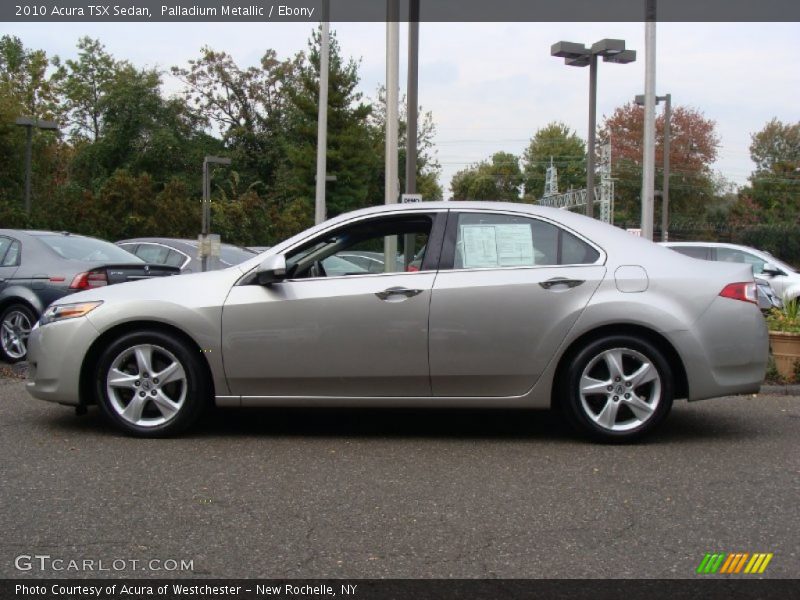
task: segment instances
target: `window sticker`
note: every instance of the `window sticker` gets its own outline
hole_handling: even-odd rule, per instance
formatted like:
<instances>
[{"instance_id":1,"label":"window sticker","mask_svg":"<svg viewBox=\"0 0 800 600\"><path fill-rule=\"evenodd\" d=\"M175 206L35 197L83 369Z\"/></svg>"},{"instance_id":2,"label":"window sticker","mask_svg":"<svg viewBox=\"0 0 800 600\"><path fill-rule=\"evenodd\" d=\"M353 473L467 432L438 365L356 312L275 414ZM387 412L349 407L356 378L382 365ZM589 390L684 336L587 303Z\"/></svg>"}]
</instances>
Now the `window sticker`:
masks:
<instances>
[{"instance_id":1,"label":"window sticker","mask_svg":"<svg viewBox=\"0 0 800 600\"><path fill-rule=\"evenodd\" d=\"M488 268L522 266L529 266L534 265L534 256L532 234L530 226L526 224L497 224L491 225L482 224L478 225L461 225L461 239L463 243L463 268Z\"/></svg>"}]
</instances>

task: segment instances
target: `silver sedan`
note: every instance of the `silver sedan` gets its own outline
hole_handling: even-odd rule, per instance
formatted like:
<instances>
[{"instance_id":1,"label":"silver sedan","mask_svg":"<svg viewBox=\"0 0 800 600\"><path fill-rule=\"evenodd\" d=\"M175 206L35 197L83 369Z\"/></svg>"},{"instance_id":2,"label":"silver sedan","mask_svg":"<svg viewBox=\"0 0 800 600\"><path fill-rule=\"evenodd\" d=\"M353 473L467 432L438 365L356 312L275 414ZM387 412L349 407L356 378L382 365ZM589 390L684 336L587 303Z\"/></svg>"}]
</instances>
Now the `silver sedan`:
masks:
<instances>
[{"instance_id":1,"label":"silver sedan","mask_svg":"<svg viewBox=\"0 0 800 600\"><path fill-rule=\"evenodd\" d=\"M373 207L337 217L296 236L239 265L220 271L112 286L75 294L49 307L31 333L29 391L34 397L79 407L97 403L113 424L130 434L153 437L175 434L191 426L208 406L365 406L558 408L577 429L601 441L631 440L653 430L667 415L675 398L696 399L757 392L766 369L768 341L750 266L697 261L582 215L527 205L486 202L446 202ZM325 271L330 257L357 253L383 253L384 273Z\"/></svg>"}]
</instances>

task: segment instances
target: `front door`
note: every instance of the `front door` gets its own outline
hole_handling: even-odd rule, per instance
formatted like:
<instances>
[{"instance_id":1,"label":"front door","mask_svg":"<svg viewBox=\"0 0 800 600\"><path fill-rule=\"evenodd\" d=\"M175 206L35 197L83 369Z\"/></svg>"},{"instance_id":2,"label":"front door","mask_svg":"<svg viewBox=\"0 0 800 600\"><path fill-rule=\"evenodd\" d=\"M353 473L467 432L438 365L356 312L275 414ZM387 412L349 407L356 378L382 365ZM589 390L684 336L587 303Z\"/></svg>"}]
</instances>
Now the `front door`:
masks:
<instances>
[{"instance_id":1,"label":"front door","mask_svg":"<svg viewBox=\"0 0 800 600\"><path fill-rule=\"evenodd\" d=\"M429 242L438 214L407 214L400 216L383 215L353 222L304 242L286 253L288 279L266 286L251 283L233 287L224 307L222 320L224 365L232 395L250 397L322 396L327 397L423 396L431 395L428 356L428 312L436 271ZM384 262L383 273L373 273L343 256L366 256Z\"/></svg>"}]
</instances>

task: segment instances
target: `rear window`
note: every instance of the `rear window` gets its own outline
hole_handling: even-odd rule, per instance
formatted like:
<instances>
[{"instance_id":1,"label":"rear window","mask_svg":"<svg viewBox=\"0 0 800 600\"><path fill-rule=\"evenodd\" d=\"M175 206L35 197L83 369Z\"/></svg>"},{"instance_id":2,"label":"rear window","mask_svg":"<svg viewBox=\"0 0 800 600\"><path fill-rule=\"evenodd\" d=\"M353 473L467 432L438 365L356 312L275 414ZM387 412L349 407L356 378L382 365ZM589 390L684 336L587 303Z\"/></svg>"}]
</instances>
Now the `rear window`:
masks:
<instances>
[{"instance_id":1,"label":"rear window","mask_svg":"<svg viewBox=\"0 0 800 600\"><path fill-rule=\"evenodd\" d=\"M220 259L225 263L229 265L236 265L257 255L256 252L251 251L234 246L228 246L222 245L220 251Z\"/></svg>"},{"instance_id":2,"label":"rear window","mask_svg":"<svg viewBox=\"0 0 800 600\"><path fill-rule=\"evenodd\" d=\"M36 237L42 242L63 258L73 260L91 262L95 261L138 264L144 262L140 258L112 243L88 237L61 235L44 235Z\"/></svg>"}]
</instances>

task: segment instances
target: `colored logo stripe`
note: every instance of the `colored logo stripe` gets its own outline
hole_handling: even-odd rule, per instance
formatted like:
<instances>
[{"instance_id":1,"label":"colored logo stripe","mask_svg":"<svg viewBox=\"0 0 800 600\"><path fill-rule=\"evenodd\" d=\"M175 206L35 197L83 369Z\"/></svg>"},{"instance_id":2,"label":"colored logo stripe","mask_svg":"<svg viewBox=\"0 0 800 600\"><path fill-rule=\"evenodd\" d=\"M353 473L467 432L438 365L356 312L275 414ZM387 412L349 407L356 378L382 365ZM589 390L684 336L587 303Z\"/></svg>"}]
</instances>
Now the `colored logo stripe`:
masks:
<instances>
[{"instance_id":1,"label":"colored logo stripe","mask_svg":"<svg viewBox=\"0 0 800 600\"><path fill-rule=\"evenodd\" d=\"M752 554L746 553L706 553L696 571L699 574L738 574L743 572L746 574L759 574L763 573L774 555L773 553L756 553Z\"/></svg>"}]
</instances>

